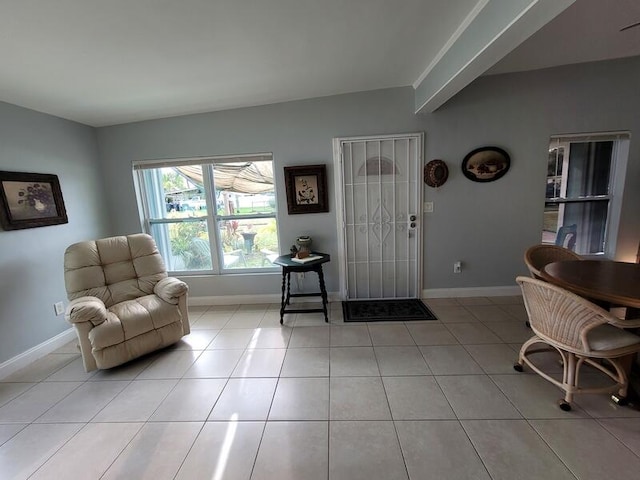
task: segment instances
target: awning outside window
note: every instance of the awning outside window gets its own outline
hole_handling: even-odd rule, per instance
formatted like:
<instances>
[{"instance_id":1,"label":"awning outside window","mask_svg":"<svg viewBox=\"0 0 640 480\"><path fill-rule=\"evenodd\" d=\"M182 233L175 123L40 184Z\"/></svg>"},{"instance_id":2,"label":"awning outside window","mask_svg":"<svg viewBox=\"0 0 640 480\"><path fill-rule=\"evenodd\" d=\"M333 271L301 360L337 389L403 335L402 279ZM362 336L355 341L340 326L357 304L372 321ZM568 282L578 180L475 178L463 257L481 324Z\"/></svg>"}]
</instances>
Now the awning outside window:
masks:
<instances>
[{"instance_id":1,"label":"awning outside window","mask_svg":"<svg viewBox=\"0 0 640 480\"><path fill-rule=\"evenodd\" d=\"M219 163L213 164L215 185L217 191L222 191L238 193L253 194L272 192L274 189L274 183L272 163L267 161L255 162ZM200 166L195 167L191 166L176 166L176 170L190 181L199 186L203 186L202 170Z\"/></svg>"}]
</instances>

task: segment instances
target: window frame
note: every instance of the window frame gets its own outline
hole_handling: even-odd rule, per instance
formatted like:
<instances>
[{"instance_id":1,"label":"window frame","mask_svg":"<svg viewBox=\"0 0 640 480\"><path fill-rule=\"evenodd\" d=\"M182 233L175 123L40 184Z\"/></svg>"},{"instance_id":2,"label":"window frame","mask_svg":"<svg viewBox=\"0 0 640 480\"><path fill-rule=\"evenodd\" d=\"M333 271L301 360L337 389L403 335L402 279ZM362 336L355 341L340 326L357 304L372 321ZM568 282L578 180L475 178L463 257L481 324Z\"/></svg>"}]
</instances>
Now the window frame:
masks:
<instances>
[{"instance_id":1,"label":"window frame","mask_svg":"<svg viewBox=\"0 0 640 480\"><path fill-rule=\"evenodd\" d=\"M142 229L146 233L153 236L161 251L171 251L171 246L167 234L163 234L163 238L156 238L152 231L154 225L182 224L187 223L206 222L208 234L208 239L211 256L211 268L195 270L167 270L171 274L182 276L213 275L263 274L279 272L279 267L275 265L264 267L225 267L223 259L224 254L218 226L219 221L231 220L274 219L276 223L276 232L280 243L280 232L277 203L277 190L274 177L273 191L276 202L272 214L226 215L219 215L217 210L215 178L213 171L214 165L224 163L270 161L273 168L274 164L273 153L263 153L182 158L173 159L141 160L132 162L134 185L137 200L139 217ZM150 195L148 182L143 178L146 171L183 166L198 165L202 167L204 198L207 210L207 215L181 218L155 218L151 216L151 208L149 204Z\"/></svg>"},{"instance_id":2,"label":"window frame","mask_svg":"<svg viewBox=\"0 0 640 480\"><path fill-rule=\"evenodd\" d=\"M608 193L604 195L573 196L568 198L565 196L546 198L546 180L550 177L545 175L545 187L544 204L551 203L559 205L566 204L607 202L607 213L604 228L604 246L602 252L582 255L587 258L598 258L602 257L615 258L616 243L619 227L625 176L628 159L630 136L628 131L556 135L551 135L549 142L549 151L553 148L564 148L563 165L563 171L568 170L571 144L581 143L613 141L613 146L609 171Z\"/></svg>"}]
</instances>

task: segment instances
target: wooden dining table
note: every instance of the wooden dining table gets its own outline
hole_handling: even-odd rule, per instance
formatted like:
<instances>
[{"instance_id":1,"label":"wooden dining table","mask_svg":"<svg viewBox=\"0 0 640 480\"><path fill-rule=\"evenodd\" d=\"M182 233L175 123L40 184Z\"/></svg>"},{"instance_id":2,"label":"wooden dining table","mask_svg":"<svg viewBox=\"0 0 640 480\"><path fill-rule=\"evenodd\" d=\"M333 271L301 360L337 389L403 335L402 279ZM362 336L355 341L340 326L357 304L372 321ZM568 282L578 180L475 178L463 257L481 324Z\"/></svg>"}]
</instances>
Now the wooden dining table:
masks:
<instances>
[{"instance_id":1,"label":"wooden dining table","mask_svg":"<svg viewBox=\"0 0 640 480\"><path fill-rule=\"evenodd\" d=\"M636 309L640 309L640 264L603 260L577 260L550 263L541 270L541 277L545 280L591 300L610 305Z\"/></svg>"}]
</instances>

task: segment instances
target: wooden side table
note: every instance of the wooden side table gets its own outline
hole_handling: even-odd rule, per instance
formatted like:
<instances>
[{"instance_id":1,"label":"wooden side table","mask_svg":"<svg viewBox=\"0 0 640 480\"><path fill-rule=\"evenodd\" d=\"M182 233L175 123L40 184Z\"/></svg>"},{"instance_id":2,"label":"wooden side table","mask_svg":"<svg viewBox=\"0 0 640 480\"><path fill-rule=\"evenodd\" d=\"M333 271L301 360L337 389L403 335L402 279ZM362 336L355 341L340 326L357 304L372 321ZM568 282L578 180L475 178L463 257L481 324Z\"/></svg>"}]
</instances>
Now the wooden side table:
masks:
<instances>
[{"instance_id":1,"label":"wooden side table","mask_svg":"<svg viewBox=\"0 0 640 480\"><path fill-rule=\"evenodd\" d=\"M290 254L280 256L273 261L273 263L282 267L282 290L280 314L280 323L283 324L284 313L302 313L321 312L324 314L325 322L328 322L327 307L327 293L322 269L322 265L330 261L330 255L318 252L312 252L312 256L319 257L304 263L296 262ZM290 274L293 272L297 273L315 271L318 276L320 292L290 294ZM308 309L285 308L290 304L290 297L312 297L319 296L322 298L322 308Z\"/></svg>"}]
</instances>

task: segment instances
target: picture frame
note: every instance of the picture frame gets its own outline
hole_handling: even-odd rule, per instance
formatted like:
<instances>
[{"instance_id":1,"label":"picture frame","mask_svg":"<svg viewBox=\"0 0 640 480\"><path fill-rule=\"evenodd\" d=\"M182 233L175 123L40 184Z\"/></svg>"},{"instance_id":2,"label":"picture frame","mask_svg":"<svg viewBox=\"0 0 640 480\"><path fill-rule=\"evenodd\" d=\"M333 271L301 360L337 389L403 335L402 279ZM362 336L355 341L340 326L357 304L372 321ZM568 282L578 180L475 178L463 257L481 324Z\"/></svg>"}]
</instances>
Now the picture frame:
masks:
<instances>
[{"instance_id":1,"label":"picture frame","mask_svg":"<svg viewBox=\"0 0 640 480\"><path fill-rule=\"evenodd\" d=\"M60 185L58 175L7 171L0 171L0 224L4 230L14 230L47 226L68 223L68 219Z\"/></svg>"},{"instance_id":2,"label":"picture frame","mask_svg":"<svg viewBox=\"0 0 640 480\"><path fill-rule=\"evenodd\" d=\"M497 180L506 174L510 166L510 157L508 153L501 148L493 146L488 146L474 149L466 155L462 163L462 173L469 179L476 182L489 182Z\"/></svg>"},{"instance_id":3,"label":"picture frame","mask_svg":"<svg viewBox=\"0 0 640 480\"><path fill-rule=\"evenodd\" d=\"M306 166L298 166L284 167L285 182L287 199L288 214L300 214L328 212L328 203L326 169L326 165L310 165Z\"/></svg>"}]
</instances>

